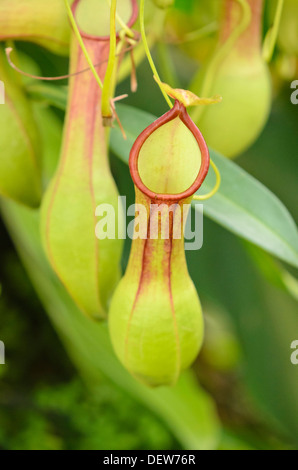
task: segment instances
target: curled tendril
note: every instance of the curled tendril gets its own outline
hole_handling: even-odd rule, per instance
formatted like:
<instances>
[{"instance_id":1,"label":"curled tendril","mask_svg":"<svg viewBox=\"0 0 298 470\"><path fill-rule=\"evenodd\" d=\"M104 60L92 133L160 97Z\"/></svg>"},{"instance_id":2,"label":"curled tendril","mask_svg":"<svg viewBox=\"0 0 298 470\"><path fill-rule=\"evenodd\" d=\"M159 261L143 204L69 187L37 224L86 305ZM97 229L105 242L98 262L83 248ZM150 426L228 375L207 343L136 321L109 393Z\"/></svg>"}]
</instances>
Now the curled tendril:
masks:
<instances>
[{"instance_id":1,"label":"curled tendril","mask_svg":"<svg viewBox=\"0 0 298 470\"><path fill-rule=\"evenodd\" d=\"M12 60L11 55L14 49L11 47L7 47L5 50L6 55L9 65L17 72L22 75L33 79L45 81L57 81L67 79L91 71L90 66L77 72L54 77L49 77L34 75L20 69ZM124 54L128 52L132 53L133 49L136 46L132 44L128 47L122 50L116 54L116 57L120 57ZM92 65L96 68L100 66L104 63L108 62L108 60L103 60Z\"/></svg>"},{"instance_id":2,"label":"curled tendril","mask_svg":"<svg viewBox=\"0 0 298 470\"><path fill-rule=\"evenodd\" d=\"M216 183L214 187L209 193L202 195L194 195L193 198L195 200L206 200L210 198L214 195L215 195L219 188L221 183L221 176L219 171L213 160L210 159L210 164L212 167L215 173L216 177Z\"/></svg>"}]
</instances>

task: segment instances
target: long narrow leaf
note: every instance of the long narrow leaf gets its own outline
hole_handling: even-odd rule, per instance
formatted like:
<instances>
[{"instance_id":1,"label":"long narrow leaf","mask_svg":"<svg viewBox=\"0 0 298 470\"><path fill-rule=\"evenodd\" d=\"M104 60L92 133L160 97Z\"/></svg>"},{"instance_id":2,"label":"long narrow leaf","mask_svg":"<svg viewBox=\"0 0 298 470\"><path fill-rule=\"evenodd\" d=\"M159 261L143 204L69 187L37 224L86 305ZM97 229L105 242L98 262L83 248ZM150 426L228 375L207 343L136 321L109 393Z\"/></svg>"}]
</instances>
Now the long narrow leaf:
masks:
<instances>
[{"instance_id":1,"label":"long narrow leaf","mask_svg":"<svg viewBox=\"0 0 298 470\"><path fill-rule=\"evenodd\" d=\"M211 150L211 157L219 168L222 180L221 186L217 194L209 200L204 202L204 213L209 217L227 229L239 236L261 247L272 254L298 268L298 235L297 228L291 216L286 208L276 196L263 185L233 162ZM132 144L143 129L153 122L156 118L152 115L140 110L122 104L117 106L117 111L127 136L127 141L123 140L120 130L116 127L112 130L110 147L114 153L126 163L128 163L129 154ZM199 193L209 192L215 183L211 170Z\"/></svg>"}]
</instances>

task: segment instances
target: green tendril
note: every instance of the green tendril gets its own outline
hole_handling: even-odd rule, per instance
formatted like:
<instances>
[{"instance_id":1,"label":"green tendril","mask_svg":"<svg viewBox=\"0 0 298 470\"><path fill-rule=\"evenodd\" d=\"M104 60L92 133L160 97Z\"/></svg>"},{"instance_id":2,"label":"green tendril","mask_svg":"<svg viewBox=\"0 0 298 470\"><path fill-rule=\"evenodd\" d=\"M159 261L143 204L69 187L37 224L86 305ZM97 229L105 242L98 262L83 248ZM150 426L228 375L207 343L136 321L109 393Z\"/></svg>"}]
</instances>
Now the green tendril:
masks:
<instances>
[{"instance_id":1,"label":"green tendril","mask_svg":"<svg viewBox=\"0 0 298 470\"><path fill-rule=\"evenodd\" d=\"M80 46L86 59L91 70L100 88L103 89L103 85L101 80L97 73L90 57L85 46L75 20L68 2L68 0L64 0L64 1L69 19L71 23L72 27Z\"/></svg>"},{"instance_id":2,"label":"green tendril","mask_svg":"<svg viewBox=\"0 0 298 470\"><path fill-rule=\"evenodd\" d=\"M130 38L134 38L134 33L126 24L122 19L116 10L116 18L117 22L121 27L121 29L125 31L126 36L127 36ZM108 3L111 8L111 0L107 0Z\"/></svg>"},{"instance_id":3,"label":"green tendril","mask_svg":"<svg viewBox=\"0 0 298 470\"><path fill-rule=\"evenodd\" d=\"M111 93L112 84L114 83L114 73L116 61L116 49L117 45L116 28L116 16L117 0L111 0L110 19L110 45L109 58L106 72L104 80L103 90L102 95L102 115L104 119L108 118L112 118L113 115L111 107L110 100L112 98Z\"/></svg>"},{"instance_id":4,"label":"green tendril","mask_svg":"<svg viewBox=\"0 0 298 470\"><path fill-rule=\"evenodd\" d=\"M275 14L273 25L268 31L265 38L263 48L263 57L265 61L269 63L271 61L274 51L278 35L281 20L284 4L284 0L278 0L278 2Z\"/></svg>"},{"instance_id":5,"label":"green tendril","mask_svg":"<svg viewBox=\"0 0 298 470\"><path fill-rule=\"evenodd\" d=\"M212 167L214 171L216 178L216 182L214 187L209 193L202 195L194 195L193 198L195 200L206 200L212 197L218 190L220 186L221 182L221 176L219 171L213 160L210 159L210 164Z\"/></svg>"},{"instance_id":6,"label":"green tendril","mask_svg":"<svg viewBox=\"0 0 298 470\"><path fill-rule=\"evenodd\" d=\"M158 80L157 81L158 85L161 81L159 75L156 68L149 48L146 36L144 19L145 5L145 0L140 0L140 27L142 39L147 58L151 68L154 76L156 76ZM159 87L164 97L170 108L174 107L170 99L166 93L162 88L159 84L159 86Z\"/></svg>"}]
</instances>

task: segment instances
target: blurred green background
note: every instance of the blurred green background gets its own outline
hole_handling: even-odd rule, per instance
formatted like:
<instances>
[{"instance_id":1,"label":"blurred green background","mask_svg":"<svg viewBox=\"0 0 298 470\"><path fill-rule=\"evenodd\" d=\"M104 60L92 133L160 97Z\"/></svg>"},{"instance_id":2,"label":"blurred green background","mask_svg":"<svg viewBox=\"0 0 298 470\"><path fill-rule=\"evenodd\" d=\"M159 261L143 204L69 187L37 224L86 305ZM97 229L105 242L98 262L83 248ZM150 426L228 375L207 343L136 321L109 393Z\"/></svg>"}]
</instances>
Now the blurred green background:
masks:
<instances>
[{"instance_id":1,"label":"blurred green background","mask_svg":"<svg viewBox=\"0 0 298 470\"><path fill-rule=\"evenodd\" d=\"M78 359L80 351L74 351L73 339L80 331L69 333L59 323L59 302L51 297L54 290L43 293L39 278L38 253L35 259L29 250L30 242L15 235L21 226L32 242L35 233L31 226L31 218L8 203L4 209L4 219L0 227L0 338L6 345L6 365L0 367L0 449L172 449L193 448L191 436L187 437L187 421L180 409L162 412L167 396L161 392L159 396L148 395L141 389L135 393L133 383L126 386L126 377L117 379L110 370L114 365L102 356L97 381L93 380L94 372L80 366L87 358ZM298 340L298 295L297 270L282 263L255 246L237 237L205 217L204 224L204 246L199 252L187 252L189 270L200 295L206 320L206 337L203 350L193 368L196 379L188 395L187 387L178 399L191 409L194 389L202 390L204 407L205 393L212 411L209 424L207 413L196 416L196 426L213 436L207 447L225 449L298 449L298 367L290 363L292 341ZM290 102L290 82L284 81L276 86L271 116L261 136L251 148L237 159L237 163L272 191L287 206L297 224L297 173L298 167L297 148L298 108ZM128 104L158 116L167 110L147 64L144 60L138 68L139 91L127 99ZM38 64L43 75L53 76L65 73L69 62L33 44L17 43L16 48L31 56ZM175 74L180 85L186 86L197 67L196 62L181 48L170 46L168 52L172 60ZM128 204L134 200L133 187L127 166L111 153L111 165L120 193L128 195ZM164 78L168 72L163 69L162 52L156 46L154 56ZM14 245L12 237L27 267L31 262L33 267L28 276ZM129 90L129 78L119 84L119 95ZM53 108L58 123L63 123L63 111ZM128 259L129 246L127 241L123 258L124 270ZM50 311L50 321L45 310ZM79 319L73 328L79 327Z\"/></svg>"}]
</instances>

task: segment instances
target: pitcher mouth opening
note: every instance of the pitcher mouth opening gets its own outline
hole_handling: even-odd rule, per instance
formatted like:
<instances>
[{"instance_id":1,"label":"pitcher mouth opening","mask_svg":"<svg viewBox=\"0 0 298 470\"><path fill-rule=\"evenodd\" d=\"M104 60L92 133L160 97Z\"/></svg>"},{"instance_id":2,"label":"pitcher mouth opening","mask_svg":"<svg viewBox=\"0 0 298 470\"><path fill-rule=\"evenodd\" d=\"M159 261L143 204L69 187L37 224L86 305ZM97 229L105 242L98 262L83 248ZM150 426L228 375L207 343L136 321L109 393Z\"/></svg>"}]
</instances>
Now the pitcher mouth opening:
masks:
<instances>
[{"instance_id":1,"label":"pitcher mouth opening","mask_svg":"<svg viewBox=\"0 0 298 470\"><path fill-rule=\"evenodd\" d=\"M132 8L132 11L131 16L127 23L127 27L131 28L136 21L138 17L138 7L137 0L130 0ZM89 34L83 31L78 25L79 30L82 37L86 39L97 41L110 41L110 36L108 35L99 36L91 34ZM76 20L76 11L79 4L81 0L75 0L72 5L71 9L74 17ZM119 34L118 32L116 36L118 40L119 38Z\"/></svg>"},{"instance_id":2,"label":"pitcher mouth opening","mask_svg":"<svg viewBox=\"0 0 298 470\"><path fill-rule=\"evenodd\" d=\"M199 189L206 177L209 169L210 161L210 157L207 145L201 133L189 116L183 104L176 100L173 108L150 125L141 133L135 142L131 150L129 160L129 166L132 179L137 188L144 194L152 200L157 200L170 203L177 202L190 197ZM176 194L170 194L158 193L153 191L145 185L141 178L139 171L138 162L141 149L146 140L160 127L176 118L179 117L180 119L190 131L193 135L197 142L201 153L201 165L197 176L191 186L184 191Z\"/></svg>"}]
</instances>

